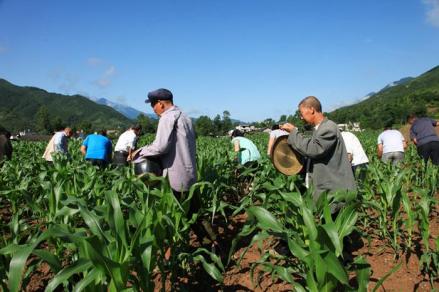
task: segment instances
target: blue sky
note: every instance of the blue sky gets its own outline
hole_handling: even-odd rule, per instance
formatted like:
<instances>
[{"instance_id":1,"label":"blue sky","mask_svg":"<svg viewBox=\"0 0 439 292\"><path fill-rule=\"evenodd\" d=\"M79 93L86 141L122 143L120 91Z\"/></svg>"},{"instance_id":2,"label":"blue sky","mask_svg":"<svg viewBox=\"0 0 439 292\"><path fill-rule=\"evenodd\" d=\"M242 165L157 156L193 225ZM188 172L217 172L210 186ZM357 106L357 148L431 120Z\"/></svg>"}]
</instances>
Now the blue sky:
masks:
<instances>
[{"instance_id":1,"label":"blue sky","mask_svg":"<svg viewBox=\"0 0 439 292\"><path fill-rule=\"evenodd\" d=\"M192 116L222 114L223 110L230 111L232 118L248 121L262 120L269 117L277 119L280 115L294 113L298 102L305 96L314 95L321 99L324 111L328 111L353 102L393 81L409 76L417 76L439 64L439 0L381 0L377 1L277 0L268 1L256 0L116 1L0 0L0 77L20 86L34 86L62 94L80 94L97 98L103 97L147 112L153 112L144 102L147 92L160 87L168 88L174 93L175 103Z\"/></svg>"}]
</instances>

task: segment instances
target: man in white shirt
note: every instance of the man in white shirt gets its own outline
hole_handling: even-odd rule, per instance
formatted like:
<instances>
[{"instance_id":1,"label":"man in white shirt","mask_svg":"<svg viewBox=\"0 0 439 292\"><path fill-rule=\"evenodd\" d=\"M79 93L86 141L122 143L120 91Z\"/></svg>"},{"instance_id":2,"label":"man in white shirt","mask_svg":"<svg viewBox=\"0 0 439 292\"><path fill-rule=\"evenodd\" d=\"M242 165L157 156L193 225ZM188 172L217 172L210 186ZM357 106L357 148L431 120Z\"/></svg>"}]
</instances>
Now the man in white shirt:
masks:
<instances>
[{"instance_id":1,"label":"man in white shirt","mask_svg":"<svg viewBox=\"0 0 439 292\"><path fill-rule=\"evenodd\" d=\"M392 162L393 165L396 165L404 159L404 151L407 147L407 144L402 134L397 130L391 128L391 124L387 124L384 131L378 136L377 143L377 153L379 158L384 162Z\"/></svg>"},{"instance_id":2,"label":"man in white shirt","mask_svg":"<svg viewBox=\"0 0 439 292\"><path fill-rule=\"evenodd\" d=\"M351 163L354 176L356 176L356 171L357 167L360 171L360 175L359 173L358 177L362 181L364 179L365 171L364 171L367 167L369 161L367 156L358 138L351 132L341 131L342 138L345 144L348 155L348 158Z\"/></svg>"},{"instance_id":3,"label":"man in white shirt","mask_svg":"<svg viewBox=\"0 0 439 292\"><path fill-rule=\"evenodd\" d=\"M113 159L113 163L117 165L123 166L127 165L127 158L132 159L132 152L136 149L138 137L141 132L141 125L133 125L132 127L120 135L115 147L115 151Z\"/></svg>"},{"instance_id":4,"label":"man in white shirt","mask_svg":"<svg viewBox=\"0 0 439 292\"><path fill-rule=\"evenodd\" d=\"M269 137L268 145L267 150L267 154L270 158L271 156L272 149L274 145L274 144L277 139L278 138L282 136L287 136L290 134L284 130L280 129L280 128L278 124L272 126L271 131Z\"/></svg>"},{"instance_id":5,"label":"man in white shirt","mask_svg":"<svg viewBox=\"0 0 439 292\"><path fill-rule=\"evenodd\" d=\"M46 161L50 162L54 161L53 160L52 154L55 152L61 153L69 157L68 148L68 138L72 137L73 133L72 129L70 127L66 127L64 130L56 132L51 139L46 147L43 157Z\"/></svg>"}]
</instances>

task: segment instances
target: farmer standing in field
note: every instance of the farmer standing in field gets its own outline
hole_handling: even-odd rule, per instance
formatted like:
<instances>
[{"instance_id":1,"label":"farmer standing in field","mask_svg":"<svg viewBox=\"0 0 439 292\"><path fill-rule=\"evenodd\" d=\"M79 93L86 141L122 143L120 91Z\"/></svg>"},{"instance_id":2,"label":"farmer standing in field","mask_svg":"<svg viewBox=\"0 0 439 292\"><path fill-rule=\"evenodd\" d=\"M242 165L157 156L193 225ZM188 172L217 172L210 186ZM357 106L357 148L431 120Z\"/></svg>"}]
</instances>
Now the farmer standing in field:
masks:
<instances>
[{"instance_id":1,"label":"farmer standing in field","mask_svg":"<svg viewBox=\"0 0 439 292\"><path fill-rule=\"evenodd\" d=\"M53 161L52 153L57 152L65 155L69 158L68 147L68 138L70 138L73 134L73 130L69 127L65 127L64 130L56 132L51 139L46 147L43 157L46 161L51 162Z\"/></svg>"},{"instance_id":2,"label":"farmer standing in field","mask_svg":"<svg viewBox=\"0 0 439 292\"><path fill-rule=\"evenodd\" d=\"M388 122L385 126L384 131L378 136L377 143L377 153L378 157L384 162L392 162L393 165L396 165L404 159L404 152L407 147L407 144L403 136L399 130L392 129L392 123Z\"/></svg>"},{"instance_id":3,"label":"farmer standing in field","mask_svg":"<svg viewBox=\"0 0 439 292\"><path fill-rule=\"evenodd\" d=\"M356 184L343 140L337 126L333 121L329 120L323 115L320 101L315 96L308 96L299 103L299 109L301 117L306 123L314 127L311 137L305 137L299 133L297 127L290 123L283 124L280 128L289 132L288 143L298 152L302 155L308 157L310 161L307 166L307 176L311 180L313 187L313 197L314 201L318 200L322 193L326 192L347 191L356 191ZM333 204L331 207L331 213L335 213L340 209L340 204Z\"/></svg>"},{"instance_id":4,"label":"farmer standing in field","mask_svg":"<svg viewBox=\"0 0 439 292\"><path fill-rule=\"evenodd\" d=\"M169 90L161 88L148 93L148 98L145 102L150 104L154 112L160 117L155 139L152 144L142 147L140 151L139 158L134 162L139 162L143 160L142 158L150 156L159 157L163 168L163 176L168 176L171 187L177 197L188 191L192 185L196 182L196 150L195 133L191 119L173 104L173 95Z\"/></svg>"},{"instance_id":5,"label":"farmer standing in field","mask_svg":"<svg viewBox=\"0 0 439 292\"><path fill-rule=\"evenodd\" d=\"M261 158L261 156L255 144L250 140L244 137L244 133L236 128L231 134L231 142L234 146L234 151L236 154L236 161L243 165L248 167L257 165L257 161Z\"/></svg>"},{"instance_id":6,"label":"farmer standing in field","mask_svg":"<svg viewBox=\"0 0 439 292\"><path fill-rule=\"evenodd\" d=\"M340 131L343 138L348 155L348 159L351 163L354 176L356 176L356 170L359 169L358 176L358 180L363 181L365 177L368 164L369 160L359 140L356 135L350 132L344 131Z\"/></svg>"},{"instance_id":7,"label":"farmer standing in field","mask_svg":"<svg viewBox=\"0 0 439 292\"><path fill-rule=\"evenodd\" d=\"M102 130L97 134L91 134L86 137L82 144L80 148L81 153L86 157L84 158L93 165L100 167L98 168L103 168L107 166L111 160L112 149L112 145L111 140L107 138L107 134L106 130Z\"/></svg>"},{"instance_id":8,"label":"farmer standing in field","mask_svg":"<svg viewBox=\"0 0 439 292\"><path fill-rule=\"evenodd\" d=\"M137 145L137 141L142 129L140 125L133 125L128 130L121 134L116 144L114 154L113 160L113 164L121 166L127 165L127 158L132 161L132 152L136 149Z\"/></svg>"},{"instance_id":9,"label":"farmer standing in field","mask_svg":"<svg viewBox=\"0 0 439 292\"><path fill-rule=\"evenodd\" d=\"M410 125L411 123L410 134L410 138L414 143L416 145L418 154L424 159L425 163L431 158L432 163L439 166L439 138L435 131L435 127L439 127L439 122L430 118L425 117L421 118L417 118L416 114L411 114L407 120Z\"/></svg>"},{"instance_id":10,"label":"farmer standing in field","mask_svg":"<svg viewBox=\"0 0 439 292\"><path fill-rule=\"evenodd\" d=\"M173 94L167 89L161 88L148 93L148 97L145 102L150 104L154 112L160 117L155 139L151 144L140 148L139 158L134 161L136 163L141 162L144 157L152 156L160 159L163 170L163 176L167 176L171 187L176 198L181 201L185 199L191 186L197 181L196 166L196 141L194 128L191 119L178 108L173 102ZM199 199L194 195L190 203L188 216L198 212L200 205ZM196 222L192 227L200 242L204 239L204 232ZM216 240L215 236L211 230L211 227L207 220L202 220L201 223L208 233L212 241Z\"/></svg>"}]
</instances>

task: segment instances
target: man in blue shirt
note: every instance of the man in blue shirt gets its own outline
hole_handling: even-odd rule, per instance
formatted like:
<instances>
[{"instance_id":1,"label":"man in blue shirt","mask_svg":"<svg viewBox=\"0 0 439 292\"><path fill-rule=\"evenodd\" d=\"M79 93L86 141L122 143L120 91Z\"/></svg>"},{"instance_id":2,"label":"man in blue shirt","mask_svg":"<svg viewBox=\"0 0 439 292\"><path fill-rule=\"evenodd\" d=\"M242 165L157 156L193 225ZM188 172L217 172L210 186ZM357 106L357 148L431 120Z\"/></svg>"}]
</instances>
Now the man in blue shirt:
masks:
<instances>
[{"instance_id":1,"label":"man in blue shirt","mask_svg":"<svg viewBox=\"0 0 439 292\"><path fill-rule=\"evenodd\" d=\"M436 132L435 127L439 126L438 122L430 118L425 117L421 118L416 117L416 115L412 114L407 119L408 123L411 124L410 133L410 139L413 141L417 148L418 153L424 160L426 162L431 158L432 163L439 166L439 138Z\"/></svg>"},{"instance_id":2,"label":"man in blue shirt","mask_svg":"<svg viewBox=\"0 0 439 292\"><path fill-rule=\"evenodd\" d=\"M107 166L111 159L112 149L112 144L110 140L106 136L106 131L102 130L99 134L94 134L88 135L81 146L81 152L85 155L85 159L93 165L99 166L101 168Z\"/></svg>"}]
</instances>

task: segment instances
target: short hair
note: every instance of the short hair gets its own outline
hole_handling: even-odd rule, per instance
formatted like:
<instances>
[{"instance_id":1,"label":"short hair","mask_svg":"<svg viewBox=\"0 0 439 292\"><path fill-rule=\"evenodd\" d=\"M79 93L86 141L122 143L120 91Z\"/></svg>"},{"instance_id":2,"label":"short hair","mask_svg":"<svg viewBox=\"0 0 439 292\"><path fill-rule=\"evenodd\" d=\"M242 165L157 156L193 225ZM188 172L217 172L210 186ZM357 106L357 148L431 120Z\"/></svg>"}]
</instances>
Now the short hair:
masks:
<instances>
[{"instance_id":1,"label":"short hair","mask_svg":"<svg viewBox=\"0 0 439 292\"><path fill-rule=\"evenodd\" d=\"M388 120L384 122L384 129L391 129L393 126L393 120Z\"/></svg>"},{"instance_id":2,"label":"short hair","mask_svg":"<svg viewBox=\"0 0 439 292\"><path fill-rule=\"evenodd\" d=\"M231 135L231 138L238 137L243 137L244 135L245 134L241 131L237 129L233 130L233 131Z\"/></svg>"},{"instance_id":3,"label":"short hair","mask_svg":"<svg viewBox=\"0 0 439 292\"><path fill-rule=\"evenodd\" d=\"M305 97L299 104L299 107L303 106L313 108L318 112L322 112L322 107L320 101L314 96L307 96L309 97Z\"/></svg>"},{"instance_id":4,"label":"short hair","mask_svg":"<svg viewBox=\"0 0 439 292\"><path fill-rule=\"evenodd\" d=\"M280 129L280 128L279 124L274 124L271 128L271 130L275 130Z\"/></svg>"},{"instance_id":5,"label":"short hair","mask_svg":"<svg viewBox=\"0 0 439 292\"><path fill-rule=\"evenodd\" d=\"M107 136L107 130L103 129L102 128L99 132L99 134L103 136Z\"/></svg>"},{"instance_id":6,"label":"short hair","mask_svg":"<svg viewBox=\"0 0 439 292\"><path fill-rule=\"evenodd\" d=\"M408 115L406 120L409 121L416 118L418 116L416 114L412 113Z\"/></svg>"},{"instance_id":7,"label":"short hair","mask_svg":"<svg viewBox=\"0 0 439 292\"><path fill-rule=\"evenodd\" d=\"M0 127L0 135L4 135L7 139L10 139L11 135L11 134L8 130L4 129L1 129Z\"/></svg>"},{"instance_id":8,"label":"short hair","mask_svg":"<svg viewBox=\"0 0 439 292\"><path fill-rule=\"evenodd\" d=\"M132 125L131 128L133 130L140 131L142 128L143 127L139 124L134 124L136 125Z\"/></svg>"}]
</instances>

